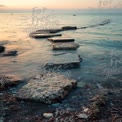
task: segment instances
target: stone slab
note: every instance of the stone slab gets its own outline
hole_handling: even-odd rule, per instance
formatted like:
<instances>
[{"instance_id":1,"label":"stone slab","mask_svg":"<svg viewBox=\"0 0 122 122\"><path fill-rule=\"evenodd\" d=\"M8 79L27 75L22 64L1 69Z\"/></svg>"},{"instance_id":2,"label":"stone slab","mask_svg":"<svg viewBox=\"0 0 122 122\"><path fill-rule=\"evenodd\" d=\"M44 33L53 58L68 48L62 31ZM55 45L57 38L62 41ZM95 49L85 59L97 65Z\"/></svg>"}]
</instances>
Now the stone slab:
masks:
<instances>
[{"instance_id":1,"label":"stone slab","mask_svg":"<svg viewBox=\"0 0 122 122\"><path fill-rule=\"evenodd\" d=\"M79 44L72 42L68 42L66 43L53 43L52 45L52 49L55 50L76 50L79 46Z\"/></svg>"},{"instance_id":2,"label":"stone slab","mask_svg":"<svg viewBox=\"0 0 122 122\"><path fill-rule=\"evenodd\" d=\"M48 38L49 41L54 42L74 42L76 40L72 38L61 37L59 38L55 37L53 38Z\"/></svg>"},{"instance_id":3,"label":"stone slab","mask_svg":"<svg viewBox=\"0 0 122 122\"><path fill-rule=\"evenodd\" d=\"M52 59L45 64L45 68L48 69L53 68L57 69L56 68L64 69L79 68L80 66L80 59L78 55L77 54L73 54L67 53L68 54L60 55L59 54L58 59L57 57Z\"/></svg>"},{"instance_id":4,"label":"stone slab","mask_svg":"<svg viewBox=\"0 0 122 122\"><path fill-rule=\"evenodd\" d=\"M37 38L48 38L58 36L62 36L62 34L56 34L44 33L45 34L39 33L32 33L31 32L30 37Z\"/></svg>"},{"instance_id":5,"label":"stone slab","mask_svg":"<svg viewBox=\"0 0 122 122\"><path fill-rule=\"evenodd\" d=\"M47 29L43 30L38 30L34 33L57 33L62 31L62 29Z\"/></svg>"},{"instance_id":6,"label":"stone slab","mask_svg":"<svg viewBox=\"0 0 122 122\"><path fill-rule=\"evenodd\" d=\"M65 31L66 30L76 30L78 28L75 26L65 26L61 28L61 29Z\"/></svg>"},{"instance_id":7,"label":"stone slab","mask_svg":"<svg viewBox=\"0 0 122 122\"><path fill-rule=\"evenodd\" d=\"M33 78L16 93L16 98L23 100L34 101L40 102L48 104L56 103L61 101L67 94L68 96L68 94L72 88L76 86L76 80L67 78L62 75L61 74L48 72L49 73L41 74L40 74Z\"/></svg>"}]
</instances>

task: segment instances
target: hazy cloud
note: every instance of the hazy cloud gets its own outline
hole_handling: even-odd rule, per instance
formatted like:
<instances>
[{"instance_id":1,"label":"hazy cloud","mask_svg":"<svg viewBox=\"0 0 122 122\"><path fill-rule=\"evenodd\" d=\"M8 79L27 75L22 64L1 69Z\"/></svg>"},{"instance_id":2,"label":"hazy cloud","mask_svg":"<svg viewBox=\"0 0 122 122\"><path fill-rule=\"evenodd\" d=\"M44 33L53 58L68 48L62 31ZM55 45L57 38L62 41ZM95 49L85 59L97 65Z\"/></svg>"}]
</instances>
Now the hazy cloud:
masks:
<instances>
[{"instance_id":1,"label":"hazy cloud","mask_svg":"<svg viewBox=\"0 0 122 122\"><path fill-rule=\"evenodd\" d=\"M0 5L0 7L4 7L6 5Z\"/></svg>"}]
</instances>

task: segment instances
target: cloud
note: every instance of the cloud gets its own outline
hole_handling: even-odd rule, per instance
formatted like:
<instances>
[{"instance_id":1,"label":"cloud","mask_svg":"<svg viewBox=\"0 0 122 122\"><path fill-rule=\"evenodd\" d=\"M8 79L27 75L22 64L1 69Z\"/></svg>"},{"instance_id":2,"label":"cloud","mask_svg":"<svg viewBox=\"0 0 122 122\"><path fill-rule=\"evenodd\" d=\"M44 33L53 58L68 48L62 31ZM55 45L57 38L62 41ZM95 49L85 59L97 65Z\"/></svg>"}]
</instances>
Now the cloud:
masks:
<instances>
[{"instance_id":1,"label":"cloud","mask_svg":"<svg viewBox=\"0 0 122 122\"><path fill-rule=\"evenodd\" d=\"M4 7L6 5L0 5L0 7Z\"/></svg>"}]
</instances>

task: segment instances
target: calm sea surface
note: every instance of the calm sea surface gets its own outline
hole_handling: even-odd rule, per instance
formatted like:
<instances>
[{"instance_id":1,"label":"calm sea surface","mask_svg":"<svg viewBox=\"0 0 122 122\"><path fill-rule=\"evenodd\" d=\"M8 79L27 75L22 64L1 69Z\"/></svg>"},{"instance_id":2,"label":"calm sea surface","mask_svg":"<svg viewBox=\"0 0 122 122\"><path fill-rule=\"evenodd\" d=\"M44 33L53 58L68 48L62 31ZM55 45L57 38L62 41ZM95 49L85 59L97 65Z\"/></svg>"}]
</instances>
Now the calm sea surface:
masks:
<instances>
[{"instance_id":1,"label":"calm sea surface","mask_svg":"<svg viewBox=\"0 0 122 122\"><path fill-rule=\"evenodd\" d=\"M97 14L93 13L75 13L77 16L73 16L74 13L62 13L56 14L53 12L50 14L44 13L33 14L29 13L0 13L0 44L5 44L7 50L13 49L18 50L18 56L14 57L0 57L0 74L16 74L26 79L28 79L44 71L43 65L47 62L53 58L59 58L54 54L59 54L63 52L74 53L80 54L84 61L81 63L81 68L79 69L66 70L62 72L68 77L72 77L84 81L100 81L108 79L122 79L122 13L117 14L117 13L112 14L108 13L104 14L98 12ZM51 50L51 43L44 39L39 39L37 40L29 37L29 33L36 29L57 28L68 25L73 26L81 27L93 25L97 24L101 22L106 19L110 19L112 20L110 24L103 26L94 27L94 28L81 29L74 31L61 32L64 36L74 38L80 46L77 51L61 51L55 52Z\"/></svg>"}]
</instances>

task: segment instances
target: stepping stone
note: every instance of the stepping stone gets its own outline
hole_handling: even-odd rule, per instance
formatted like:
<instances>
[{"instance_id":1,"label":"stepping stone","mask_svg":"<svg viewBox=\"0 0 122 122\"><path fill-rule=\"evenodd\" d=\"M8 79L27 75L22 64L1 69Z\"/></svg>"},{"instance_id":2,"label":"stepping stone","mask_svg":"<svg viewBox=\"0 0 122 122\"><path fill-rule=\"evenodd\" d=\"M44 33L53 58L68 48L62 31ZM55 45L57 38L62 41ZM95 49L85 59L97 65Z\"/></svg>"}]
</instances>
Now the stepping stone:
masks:
<instances>
[{"instance_id":1,"label":"stepping stone","mask_svg":"<svg viewBox=\"0 0 122 122\"><path fill-rule=\"evenodd\" d=\"M58 36L63 36L60 34L56 34L44 33L46 34L42 33L44 34L40 33L31 33L30 36L34 38L46 38Z\"/></svg>"},{"instance_id":2,"label":"stepping stone","mask_svg":"<svg viewBox=\"0 0 122 122\"><path fill-rule=\"evenodd\" d=\"M47 73L38 75L34 78L29 81L29 82L20 89L19 90L16 94L16 98L23 100L31 101L35 101L44 103L49 104L60 102L66 95L68 95L71 89L76 86L77 83L76 80L67 78L60 74L56 73L49 72Z\"/></svg>"},{"instance_id":3,"label":"stepping stone","mask_svg":"<svg viewBox=\"0 0 122 122\"><path fill-rule=\"evenodd\" d=\"M76 41L72 38L63 38L65 37L60 38L54 37L56 38L48 38L49 41L54 42L73 42Z\"/></svg>"},{"instance_id":4,"label":"stepping stone","mask_svg":"<svg viewBox=\"0 0 122 122\"><path fill-rule=\"evenodd\" d=\"M65 27L60 28L65 31L66 30L76 30L78 28L74 26L63 26Z\"/></svg>"},{"instance_id":5,"label":"stepping stone","mask_svg":"<svg viewBox=\"0 0 122 122\"><path fill-rule=\"evenodd\" d=\"M34 33L57 33L63 31L62 29L49 29L45 30L38 30Z\"/></svg>"},{"instance_id":6,"label":"stepping stone","mask_svg":"<svg viewBox=\"0 0 122 122\"><path fill-rule=\"evenodd\" d=\"M13 75L8 74L10 75L0 75L0 89L4 89L5 87L14 86L20 83L21 81L22 83L22 79L20 77Z\"/></svg>"},{"instance_id":7,"label":"stepping stone","mask_svg":"<svg viewBox=\"0 0 122 122\"><path fill-rule=\"evenodd\" d=\"M79 44L72 42L67 43L69 42L65 43L53 43L52 45L52 49L55 50L76 50L79 46Z\"/></svg>"},{"instance_id":8,"label":"stepping stone","mask_svg":"<svg viewBox=\"0 0 122 122\"><path fill-rule=\"evenodd\" d=\"M45 68L48 69L64 69L79 68L80 66L80 57L76 54L71 54L67 53L67 54L57 56L59 57L57 58L58 57L54 58L53 56L53 59L47 63L45 64Z\"/></svg>"}]
</instances>

